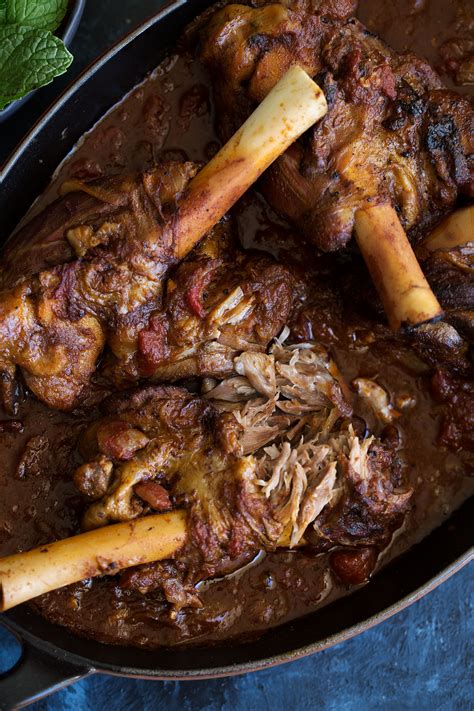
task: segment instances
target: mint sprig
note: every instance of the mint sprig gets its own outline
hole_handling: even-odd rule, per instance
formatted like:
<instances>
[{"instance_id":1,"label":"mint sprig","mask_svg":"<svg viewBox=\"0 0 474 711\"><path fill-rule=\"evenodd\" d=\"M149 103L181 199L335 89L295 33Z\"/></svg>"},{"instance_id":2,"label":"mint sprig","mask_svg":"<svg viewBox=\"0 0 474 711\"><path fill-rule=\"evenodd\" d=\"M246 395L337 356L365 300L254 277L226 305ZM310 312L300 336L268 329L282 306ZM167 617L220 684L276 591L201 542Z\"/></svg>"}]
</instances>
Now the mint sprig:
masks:
<instances>
[{"instance_id":1,"label":"mint sprig","mask_svg":"<svg viewBox=\"0 0 474 711\"><path fill-rule=\"evenodd\" d=\"M71 63L73 58L61 40L51 33L60 25L68 6L68 0L0 0L0 110L16 99L20 98L33 90L49 83L57 76L65 72Z\"/></svg>"},{"instance_id":2,"label":"mint sprig","mask_svg":"<svg viewBox=\"0 0 474 711\"><path fill-rule=\"evenodd\" d=\"M68 0L5 0L6 8L6 23L13 23L37 28L52 31L57 29L65 15L68 4Z\"/></svg>"},{"instance_id":3,"label":"mint sprig","mask_svg":"<svg viewBox=\"0 0 474 711\"><path fill-rule=\"evenodd\" d=\"M0 26L0 109L4 108L10 102L23 96L32 90L51 82L55 76L64 73L72 61L72 56L66 48L62 41L47 31L37 29L19 25L9 25Z\"/></svg>"}]
</instances>

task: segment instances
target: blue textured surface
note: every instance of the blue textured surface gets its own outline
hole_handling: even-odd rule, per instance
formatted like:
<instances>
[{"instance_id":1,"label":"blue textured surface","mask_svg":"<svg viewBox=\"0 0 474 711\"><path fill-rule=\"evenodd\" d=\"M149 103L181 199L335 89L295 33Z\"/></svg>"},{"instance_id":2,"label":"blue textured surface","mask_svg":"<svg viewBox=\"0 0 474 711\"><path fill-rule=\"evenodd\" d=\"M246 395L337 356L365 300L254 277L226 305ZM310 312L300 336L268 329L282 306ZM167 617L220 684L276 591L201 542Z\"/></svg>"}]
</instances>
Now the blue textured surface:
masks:
<instances>
[{"instance_id":1,"label":"blue textured surface","mask_svg":"<svg viewBox=\"0 0 474 711\"><path fill-rule=\"evenodd\" d=\"M246 711L276 709L344 711L366 709L402 710L411 709L461 710L474 709L472 664L474 627L472 594L473 566L461 572L427 597L390 620L358 637L330 650L292 664L240 677L203 682L153 682L97 676L82 681L31 707L39 711L92 711L105 708L109 711L161 709L189 711ZM16 114L14 120L3 124L0 139L0 162L52 100L93 58L113 44L115 40L160 7L161 0L89 0L81 26L72 46L75 61L68 74L37 93L28 104ZM16 645L0 627L0 672L17 656Z\"/></svg>"},{"instance_id":2,"label":"blue textured surface","mask_svg":"<svg viewBox=\"0 0 474 711\"><path fill-rule=\"evenodd\" d=\"M155 682L107 677L99 675L80 682L30 707L38 711L95 711L106 707L108 711L166 709L171 711L264 711L271 709L346 711L365 709L380 709L391 711L435 709L439 711L458 709L465 711L474 708L473 679L474 626L472 589L474 578L472 564L419 602L377 627L341 645L300 661L268 670L233 678L195 682ZM4 632L0 631L0 668L4 668L6 658L14 653L13 645Z\"/></svg>"}]
</instances>

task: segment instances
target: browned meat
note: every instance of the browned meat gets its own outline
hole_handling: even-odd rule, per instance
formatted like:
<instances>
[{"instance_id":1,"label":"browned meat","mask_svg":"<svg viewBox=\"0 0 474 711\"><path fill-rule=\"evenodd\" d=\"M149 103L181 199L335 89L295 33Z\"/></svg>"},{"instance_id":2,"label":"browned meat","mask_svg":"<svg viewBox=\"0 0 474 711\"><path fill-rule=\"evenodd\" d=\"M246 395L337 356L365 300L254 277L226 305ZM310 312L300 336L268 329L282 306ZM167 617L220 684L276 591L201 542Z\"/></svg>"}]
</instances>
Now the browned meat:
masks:
<instances>
[{"instance_id":1,"label":"browned meat","mask_svg":"<svg viewBox=\"0 0 474 711\"><path fill-rule=\"evenodd\" d=\"M464 376L471 375L473 370L472 345L474 341L474 235L464 234L458 229L453 231L458 234L460 244L451 245L448 239L441 239L438 230L424 240L417 249L417 255L433 290L443 307L445 314L442 322L426 324L418 328L413 335L414 346L430 364L436 367L441 364L453 371ZM463 236L467 239L471 237L470 241L463 241Z\"/></svg>"},{"instance_id":2,"label":"browned meat","mask_svg":"<svg viewBox=\"0 0 474 711\"><path fill-rule=\"evenodd\" d=\"M16 365L21 367L27 384L37 396L51 406L66 410L74 406L95 368L99 356L106 342L120 357L131 348L129 326L131 322L146 321L150 311L160 303L164 275L172 260L173 232L166 220L166 212L175 208L177 199L195 170L192 164L168 163L146 174L105 179L86 184L74 180L63 185L64 196L22 230L4 256L1 277L3 291L0 295L0 369L3 374L3 391L11 410L13 396L10 385L14 379Z\"/></svg>"},{"instance_id":3,"label":"browned meat","mask_svg":"<svg viewBox=\"0 0 474 711\"><path fill-rule=\"evenodd\" d=\"M280 332L288 319L294 298L294 279L289 269L275 262L271 257L255 253L245 253L237 249L228 222L222 222L169 277L163 307L151 312L145 325L137 330L137 350L127 359L110 363L107 369L109 375L117 384L128 380L134 382L141 377L161 381L173 381L192 376L222 376L233 371L233 358L243 350L264 350L272 338Z\"/></svg>"},{"instance_id":4,"label":"browned meat","mask_svg":"<svg viewBox=\"0 0 474 711\"><path fill-rule=\"evenodd\" d=\"M472 245L455 249L449 252L441 250L433 254L423 265L425 273L433 289L436 293L448 314L448 320L455 320L460 327L465 328L466 334L474 338L474 234ZM471 312L470 318L467 312Z\"/></svg>"},{"instance_id":5,"label":"browned meat","mask_svg":"<svg viewBox=\"0 0 474 711\"><path fill-rule=\"evenodd\" d=\"M113 468L112 461L105 456L99 456L91 463L82 466L77 469L74 476L74 480L77 487L85 497L91 500L95 500L101 498L106 492L110 485Z\"/></svg>"},{"instance_id":6,"label":"browned meat","mask_svg":"<svg viewBox=\"0 0 474 711\"><path fill-rule=\"evenodd\" d=\"M154 386L111 397L104 403L105 417L92 425L83 440L83 454L88 461L77 470L74 479L77 487L92 503L85 513L84 526L91 529L118 520L129 520L153 510L187 507L190 538L178 561L143 566L122 576L122 587L148 593L158 588L175 608L200 604L193 585L202 580L228 573L252 559L259 550L310 545L316 552L334 546L384 546L404 518L412 490L403 490L400 470L392 452L371 437L361 441L355 434L349 419L341 420L341 413L350 414L334 364L319 346L310 343L287 347L279 340L267 354L247 350L235 360L235 375L223 381L207 383L205 399L178 387ZM133 451L128 442L141 443Z\"/></svg>"},{"instance_id":7,"label":"browned meat","mask_svg":"<svg viewBox=\"0 0 474 711\"><path fill-rule=\"evenodd\" d=\"M166 600L177 610L187 607L198 608L202 606L193 584L186 581L187 571L187 565L178 561L166 561L164 562L141 566L124 572L121 576L120 585L126 590L137 590L143 594L147 594L156 590L161 590Z\"/></svg>"},{"instance_id":8,"label":"browned meat","mask_svg":"<svg viewBox=\"0 0 474 711\"><path fill-rule=\"evenodd\" d=\"M434 367L441 364L454 372L467 376L472 372L472 334L467 340L461 336L460 332L449 322L443 320L436 323L421 325L412 336L413 347L423 358L427 362ZM449 321L456 323L457 319L448 314ZM469 312L469 321L473 318Z\"/></svg>"},{"instance_id":9,"label":"browned meat","mask_svg":"<svg viewBox=\"0 0 474 711\"><path fill-rule=\"evenodd\" d=\"M438 369L432 378L431 387L433 395L438 402L445 404L443 417L437 442L442 446L450 448L457 452L462 449L466 452L466 462L470 469L474 472L474 388L472 382L461 378L454 377L442 369Z\"/></svg>"},{"instance_id":10,"label":"browned meat","mask_svg":"<svg viewBox=\"0 0 474 711\"><path fill-rule=\"evenodd\" d=\"M236 437L234 451L229 450L230 435L242 429L232 415L220 414L210 402L189 393L182 388L157 386L110 398L105 404L105 410L112 413L96 424L86 436L86 449L90 457L95 448L96 456L76 470L75 485L89 497L90 481L99 464L103 467L104 456L112 471L107 491L88 508L84 520L85 528L93 528L114 521L131 519L157 508L156 493L160 487L159 510L179 506L190 507L191 544L188 563L206 577L229 565L230 560L240 557L237 548L242 546L249 553L255 552L269 538L271 521L269 504L256 492L254 463L238 455ZM125 460L110 455L111 449L120 450L122 446L113 447L110 433L114 428L118 439L123 431L120 425L128 427L127 431L139 433L146 441L133 457ZM273 523L275 540L281 527ZM139 587L149 587L151 583L144 584L141 575ZM107 433L105 447L103 436L104 429Z\"/></svg>"},{"instance_id":11,"label":"browned meat","mask_svg":"<svg viewBox=\"0 0 474 711\"><path fill-rule=\"evenodd\" d=\"M366 456L361 456L362 449L352 447L349 458L341 465L345 468L344 486L335 505L322 515L318 527L325 543L349 545L357 543L362 544L377 543L383 547L388 541L386 536L401 525L411 491L400 494L401 474L399 465L390 450L378 445L367 447Z\"/></svg>"},{"instance_id":12,"label":"browned meat","mask_svg":"<svg viewBox=\"0 0 474 711\"><path fill-rule=\"evenodd\" d=\"M229 136L292 63L298 63L321 84L330 106L327 115L266 172L262 184L263 191L275 209L294 221L305 235L322 250L335 250L347 244L352 235L355 209L389 199L396 208L406 229L423 226L455 204L459 195L474 195L473 158L473 109L468 99L444 89L439 78L427 63L411 54L398 55L365 29L356 19L332 20L314 13L311 6L296 3L290 7L274 3L255 8L236 3L216 11L200 30L200 56L212 74L222 137Z\"/></svg>"},{"instance_id":13,"label":"browned meat","mask_svg":"<svg viewBox=\"0 0 474 711\"><path fill-rule=\"evenodd\" d=\"M293 281L289 271L268 257L242 254L232 243L229 223L218 225L167 284L165 303L162 298L166 275L173 264L173 214L181 193L195 170L192 164L167 163L151 172L139 175L104 179L88 183L70 182L63 185L64 196L23 229L5 255L1 274L0 311L0 366L2 398L11 411L15 409L15 367L20 366L27 384L37 397L56 409L70 409L77 405L95 370L104 347L108 345L107 372L115 383L132 383L141 378L173 380L197 374L216 375L232 371L232 357L245 348L264 349L272 337L276 336L287 320L291 308Z\"/></svg>"}]
</instances>

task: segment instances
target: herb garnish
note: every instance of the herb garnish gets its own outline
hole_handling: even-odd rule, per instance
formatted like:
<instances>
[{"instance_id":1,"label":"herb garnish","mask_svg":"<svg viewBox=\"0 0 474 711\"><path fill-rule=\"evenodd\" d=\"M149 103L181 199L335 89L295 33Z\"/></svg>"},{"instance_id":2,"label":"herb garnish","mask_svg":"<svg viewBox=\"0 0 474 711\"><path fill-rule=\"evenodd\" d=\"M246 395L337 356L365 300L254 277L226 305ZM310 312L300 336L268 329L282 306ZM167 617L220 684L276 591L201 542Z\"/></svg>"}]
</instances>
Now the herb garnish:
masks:
<instances>
[{"instance_id":1,"label":"herb garnish","mask_svg":"<svg viewBox=\"0 0 474 711\"><path fill-rule=\"evenodd\" d=\"M51 82L54 77L65 72L71 63L73 58L61 40L51 33L59 27L67 9L68 0L0 0L0 110L12 101L21 97L33 90Z\"/></svg>"}]
</instances>

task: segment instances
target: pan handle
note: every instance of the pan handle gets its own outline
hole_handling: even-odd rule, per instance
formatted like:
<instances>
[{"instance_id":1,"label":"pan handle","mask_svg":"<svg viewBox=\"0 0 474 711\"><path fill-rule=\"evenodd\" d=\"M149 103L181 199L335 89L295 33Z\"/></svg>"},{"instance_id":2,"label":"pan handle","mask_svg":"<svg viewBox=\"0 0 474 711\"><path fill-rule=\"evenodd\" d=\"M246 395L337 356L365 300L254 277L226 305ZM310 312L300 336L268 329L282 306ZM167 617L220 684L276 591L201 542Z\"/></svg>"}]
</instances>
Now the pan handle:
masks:
<instances>
[{"instance_id":1,"label":"pan handle","mask_svg":"<svg viewBox=\"0 0 474 711\"><path fill-rule=\"evenodd\" d=\"M66 660L59 650L55 655L37 649L23 640L19 640L22 645L22 655L18 661L12 669L0 675L0 711L11 711L15 709L20 709L95 672L95 670Z\"/></svg>"}]
</instances>

